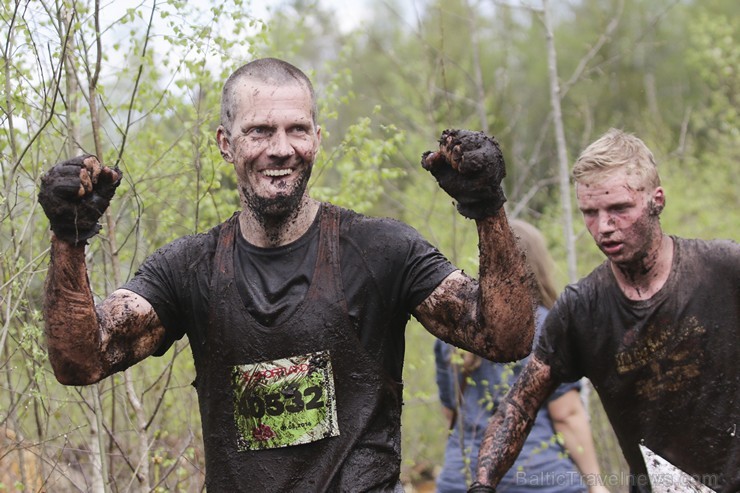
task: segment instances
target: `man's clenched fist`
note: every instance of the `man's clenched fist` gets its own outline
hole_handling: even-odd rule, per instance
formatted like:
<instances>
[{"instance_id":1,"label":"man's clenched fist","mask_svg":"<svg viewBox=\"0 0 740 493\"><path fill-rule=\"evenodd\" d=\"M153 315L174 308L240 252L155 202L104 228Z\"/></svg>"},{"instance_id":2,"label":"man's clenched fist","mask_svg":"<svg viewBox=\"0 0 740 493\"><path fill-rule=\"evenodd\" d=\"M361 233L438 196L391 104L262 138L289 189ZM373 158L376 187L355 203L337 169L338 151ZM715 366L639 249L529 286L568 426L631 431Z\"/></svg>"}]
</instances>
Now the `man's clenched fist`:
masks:
<instances>
[{"instance_id":1,"label":"man's clenched fist","mask_svg":"<svg viewBox=\"0 0 740 493\"><path fill-rule=\"evenodd\" d=\"M440 186L457 201L457 209L464 216L473 219L480 219L493 215L502 207L506 200L501 183L506 174L504 159L497 141L484 133L465 130L448 129L443 132L439 142L439 150L435 152L427 151L422 156L422 166L436 178Z\"/></svg>"},{"instance_id":2,"label":"man's clenched fist","mask_svg":"<svg viewBox=\"0 0 740 493\"><path fill-rule=\"evenodd\" d=\"M107 208L122 178L122 172L116 168L102 167L96 157L91 155L83 155L55 164L41 179L41 185L38 199L50 222L51 229L59 239L75 245L84 244L102 228L97 222Z\"/></svg>"}]
</instances>

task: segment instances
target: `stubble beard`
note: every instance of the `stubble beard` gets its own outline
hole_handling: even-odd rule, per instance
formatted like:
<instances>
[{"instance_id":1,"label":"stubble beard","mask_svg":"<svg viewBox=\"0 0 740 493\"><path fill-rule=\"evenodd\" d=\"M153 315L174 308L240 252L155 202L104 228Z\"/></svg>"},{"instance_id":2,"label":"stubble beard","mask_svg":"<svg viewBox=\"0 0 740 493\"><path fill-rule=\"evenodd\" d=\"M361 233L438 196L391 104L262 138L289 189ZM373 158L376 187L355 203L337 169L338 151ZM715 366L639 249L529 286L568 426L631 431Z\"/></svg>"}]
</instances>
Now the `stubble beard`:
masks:
<instances>
[{"instance_id":1,"label":"stubble beard","mask_svg":"<svg viewBox=\"0 0 740 493\"><path fill-rule=\"evenodd\" d=\"M253 190L242 187L242 193L246 206L252 214L263 227L266 231L282 229L281 227L297 217L300 211L301 204L304 198L307 187L311 174L311 169L307 168L300 176L297 182L285 193L281 193L274 197L263 197L254 193Z\"/></svg>"},{"instance_id":2,"label":"stubble beard","mask_svg":"<svg viewBox=\"0 0 740 493\"><path fill-rule=\"evenodd\" d=\"M650 208L642 220L637 231L633 232L634 235L645 239L645 248L638 250L627 260L620 262L611 260L629 279L635 279L649 274L654 266L663 235L660 226L659 212L657 215Z\"/></svg>"}]
</instances>

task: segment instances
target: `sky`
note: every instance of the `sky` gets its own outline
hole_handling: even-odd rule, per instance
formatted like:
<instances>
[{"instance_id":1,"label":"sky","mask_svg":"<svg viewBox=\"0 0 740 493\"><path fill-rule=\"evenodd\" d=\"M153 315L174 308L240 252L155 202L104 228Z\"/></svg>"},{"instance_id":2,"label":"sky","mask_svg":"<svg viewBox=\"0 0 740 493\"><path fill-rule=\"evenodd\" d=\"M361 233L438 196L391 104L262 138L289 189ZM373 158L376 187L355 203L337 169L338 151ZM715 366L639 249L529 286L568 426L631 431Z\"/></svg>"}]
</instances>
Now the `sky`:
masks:
<instances>
[{"instance_id":1,"label":"sky","mask_svg":"<svg viewBox=\"0 0 740 493\"><path fill-rule=\"evenodd\" d=\"M165 6L164 0L105 0L100 4L101 24L106 47L117 46L107 50L102 75L104 79L117 77L122 65L130 62L127 42L131 35L131 29L145 29L153 6L157 6L158 14L154 16L154 24L151 31L149 50L160 53L159 43L166 36L173 33L171 22L178 22L172 8ZM334 12L340 30L347 32L362 25L363 20L371 18L374 11L380 9L387 0L316 0L324 9ZM265 21L290 0L243 0L244 4L243 11L248 17ZM218 4L216 0L187 0L188 12L206 12ZM180 59L188 58L194 52L186 45L175 47L167 45L169 60L177 60L178 56L172 50L181 51ZM394 4L403 7L407 16L425 2L421 0L403 0ZM137 12L137 17L133 24L120 23L120 19L130 10ZM222 60L215 56L209 56L208 63L218 67ZM186 18L181 25L187 35L190 23ZM228 35L221 25L219 34ZM49 32L50 39L54 39L55 33ZM85 0L88 5L92 6L92 0ZM164 11L171 13L166 17L162 15ZM85 22L91 22L88 17Z\"/></svg>"},{"instance_id":2,"label":"sky","mask_svg":"<svg viewBox=\"0 0 740 493\"><path fill-rule=\"evenodd\" d=\"M109 0L101 4L101 26L114 26L112 31L105 30L104 34L108 39L118 37L125 39L128 34L128 27L117 28L116 23L129 9L134 9L139 12L141 18L137 25L145 25L152 7L156 1L158 6L164 4L161 0ZM335 12L340 29L345 32L349 31L361 24L363 19L368 17L371 12L373 3L377 4L384 0L316 0L320 5ZM286 3L290 0L243 0L246 6L245 12L251 17L263 20L269 19L271 14L279 10L281 5ZM162 23L169 22L174 18L170 17L166 21L156 15L153 30L154 35L152 39L155 44L160 36L172 31ZM188 0L188 7L194 8L200 11L205 11L214 6L215 0ZM124 61L114 54L108 52L110 64L115 67Z\"/></svg>"},{"instance_id":3,"label":"sky","mask_svg":"<svg viewBox=\"0 0 740 493\"><path fill-rule=\"evenodd\" d=\"M319 0L320 4L335 11L339 22L340 29L346 32L360 24L370 11L372 2L369 0ZM273 6L277 3L282 3L274 0L253 0L252 5L259 9L263 9L267 6Z\"/></svg>"}]
</instances>

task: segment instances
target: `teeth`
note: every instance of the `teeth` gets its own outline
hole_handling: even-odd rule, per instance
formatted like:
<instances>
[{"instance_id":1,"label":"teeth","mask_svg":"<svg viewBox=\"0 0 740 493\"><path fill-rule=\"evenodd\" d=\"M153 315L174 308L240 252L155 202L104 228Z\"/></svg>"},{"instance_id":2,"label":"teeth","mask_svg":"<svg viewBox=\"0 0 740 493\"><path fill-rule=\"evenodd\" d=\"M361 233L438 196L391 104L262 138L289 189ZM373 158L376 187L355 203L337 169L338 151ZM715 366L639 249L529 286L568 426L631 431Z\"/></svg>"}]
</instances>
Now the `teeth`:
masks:
<instances>
[{"instance_id":1,"label":"teeth","mask_svg":"<svg viewBox=\"0 0 740 493\"><path fill-rule=\"evenodd\" d=\"M263 172L266 176L273 177L286 176L290 174L291 174L292 170L293 169L283 168L281 169L272 169L264 170Z\"/></svg>"}]
</instances>

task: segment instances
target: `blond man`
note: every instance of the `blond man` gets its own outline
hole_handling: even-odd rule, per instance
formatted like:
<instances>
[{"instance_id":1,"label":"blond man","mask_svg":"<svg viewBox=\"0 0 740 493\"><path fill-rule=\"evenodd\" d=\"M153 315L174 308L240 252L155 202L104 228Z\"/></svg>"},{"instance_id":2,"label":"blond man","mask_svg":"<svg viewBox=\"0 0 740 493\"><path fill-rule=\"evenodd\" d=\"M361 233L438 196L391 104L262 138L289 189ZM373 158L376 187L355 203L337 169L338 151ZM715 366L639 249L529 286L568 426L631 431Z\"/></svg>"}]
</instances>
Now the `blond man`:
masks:
<instances>
[{"instance_id":1,"label":"blond man","mask_svg":"<svg viewBox=\"0 0 740 493\"><path fill-rule=\"evenodd\" d=\"M613 128L583 151L572 169L578 202L586 227L607 260L582 280L567 287L547 317L533 355L487 428L478 463L477 480L470 491L491 492L514 461L540 406L559 384L588 377L597 390L630 468L630 475L604 479L621 491L627 485L632 492L685 491L681 485L651 484L639 447L643 445L714 490L723 493L740 491L740 441L735 428L740 421L740 347L737 343L740 335L740 246L732 241L685 239L663 233L659 217L666 204L666 193L661 185L653 154L639 138Z\"/></svg>"}]
</instances>

